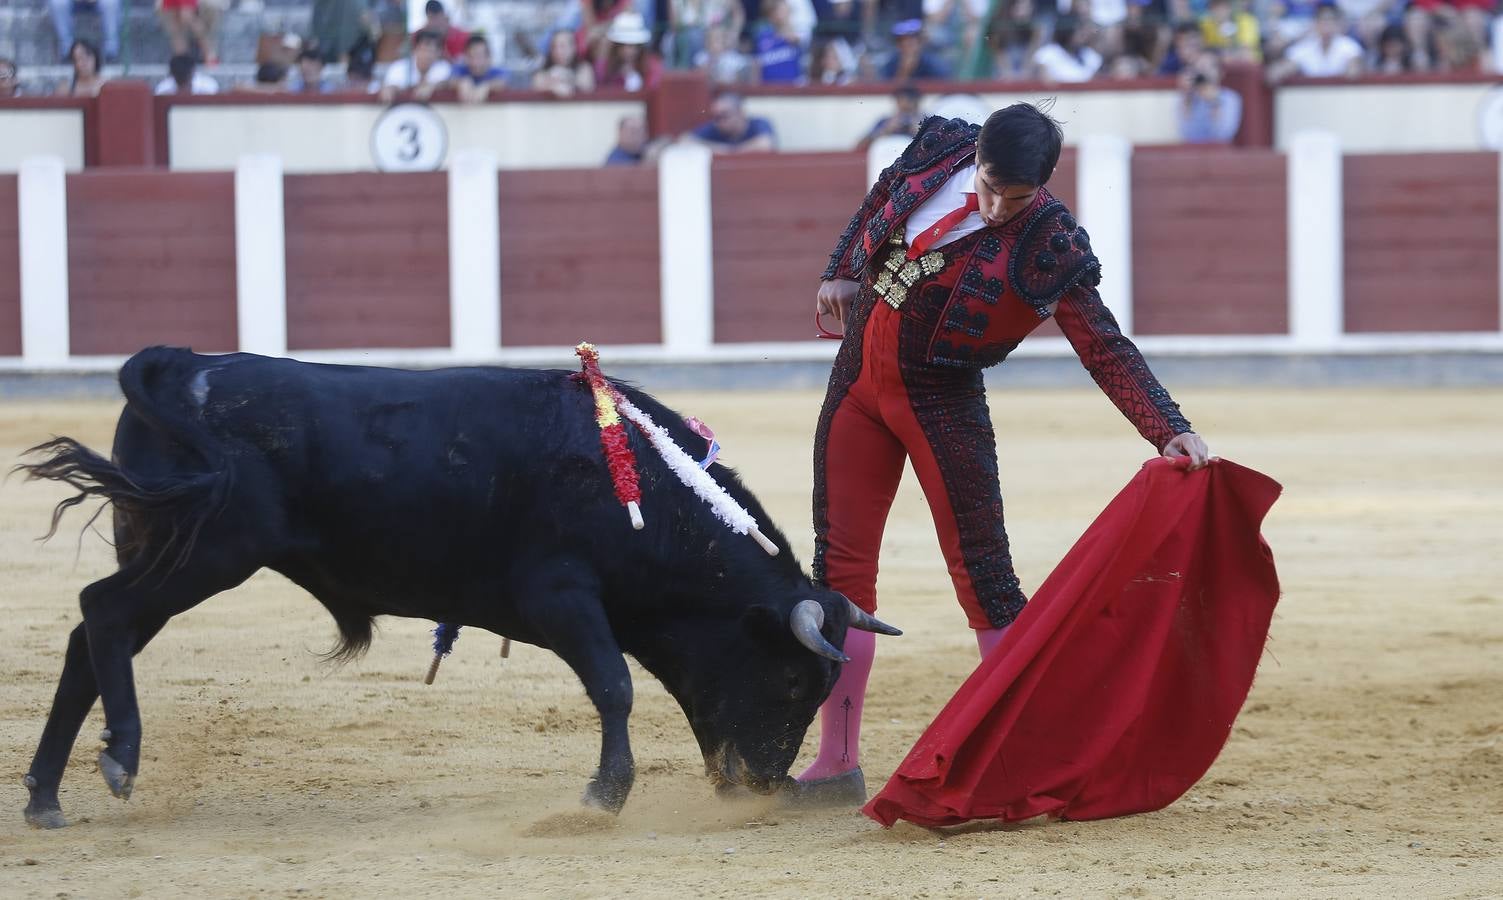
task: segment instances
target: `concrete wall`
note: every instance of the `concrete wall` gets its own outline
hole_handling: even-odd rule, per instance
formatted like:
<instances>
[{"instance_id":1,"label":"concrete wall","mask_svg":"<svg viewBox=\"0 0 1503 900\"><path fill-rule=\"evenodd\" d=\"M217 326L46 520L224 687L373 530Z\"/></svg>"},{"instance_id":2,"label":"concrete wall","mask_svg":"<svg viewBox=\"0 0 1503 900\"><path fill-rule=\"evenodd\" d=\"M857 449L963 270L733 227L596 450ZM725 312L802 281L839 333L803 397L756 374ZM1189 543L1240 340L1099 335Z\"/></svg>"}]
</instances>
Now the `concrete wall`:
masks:
<instances>
[{"instance_id":1,"label":"concrete wall","mask_svg":"<svg viewBox=\"0 0 1503 900\"><path fill-rule=\"evenodd\" d=\"M78 171L85 165L85 108L77 101L9 101L0 106L0 173L15 173L23 160L37 156L60 156L68 171ZM66 108L42 108L42 103L59 105L68 104Z\"/></svg>"},{"instance_id":2,"label":"concrete wall","mask_svg":"<svg viewBox=\"0 0 1503 900\"><path fill-rule=\"evenodd\" d=\"M1485 101L1498 87L1497 79L1440 81L1433 76L1416 76L1406 79L1367 80L1354 84L1343 79L1299 82L1279 87L1275 93L1275 146L1286 150L1293 136L1311 128L1335 133L1348 153L1402 153L1468 151L1483 150L1480 119Z\"/></svg>"}]
</instances>

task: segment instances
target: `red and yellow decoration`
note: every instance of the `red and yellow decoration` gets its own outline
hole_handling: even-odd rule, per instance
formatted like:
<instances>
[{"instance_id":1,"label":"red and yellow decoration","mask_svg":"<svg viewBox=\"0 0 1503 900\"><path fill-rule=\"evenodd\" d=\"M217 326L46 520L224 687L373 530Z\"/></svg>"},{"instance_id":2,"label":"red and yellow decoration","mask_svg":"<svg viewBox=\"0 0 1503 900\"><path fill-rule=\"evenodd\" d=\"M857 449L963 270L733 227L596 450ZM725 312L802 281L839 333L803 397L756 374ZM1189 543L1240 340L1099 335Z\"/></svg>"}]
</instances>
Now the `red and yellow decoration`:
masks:
<instances>
[{"instance_id":1,"label":"red and yellow decoration","mask_svg":"<svg viewBox=\"0 0 1503 900\"><path fill-rule=\"evenodd\" d=\"M629 444L624 426L616 406L614 392L600 370L598 350L591 343L582 342L575 349L576 355L581 359L583 376L593 395L596 411L596 421L601 433L601 442L617 498L627 509L634 529L641 530L644 526L640 510L641 495L634 453Z\"/></svg>"}]
</instances>

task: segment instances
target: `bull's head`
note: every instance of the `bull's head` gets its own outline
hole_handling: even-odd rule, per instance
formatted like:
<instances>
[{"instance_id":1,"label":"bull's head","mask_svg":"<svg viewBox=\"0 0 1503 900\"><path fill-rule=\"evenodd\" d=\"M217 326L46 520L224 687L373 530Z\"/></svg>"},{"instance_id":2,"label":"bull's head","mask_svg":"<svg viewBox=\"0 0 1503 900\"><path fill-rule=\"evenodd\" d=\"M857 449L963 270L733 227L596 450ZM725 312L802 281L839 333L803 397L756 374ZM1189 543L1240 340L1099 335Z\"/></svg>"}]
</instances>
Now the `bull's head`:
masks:
<instances>
[{"instance_id":1,"label":"bull's head","mask_svg":"<svg viewBox=\"0 0 1503 900\"><path fill-rule=\"evenodd\" d=\"M841 664L848 661L842 649L848 627L895 636L901 632L863 612L838 592L809 588L809 594L785 609L769 605L754 605L741 616L732 634L725 630L712 655L703 658L672 691L682 704L704 754L707 772L719 787L740 784L760 793L769 793L784 785L809 725L834 685Z\"/></svg>"}]
</instances>

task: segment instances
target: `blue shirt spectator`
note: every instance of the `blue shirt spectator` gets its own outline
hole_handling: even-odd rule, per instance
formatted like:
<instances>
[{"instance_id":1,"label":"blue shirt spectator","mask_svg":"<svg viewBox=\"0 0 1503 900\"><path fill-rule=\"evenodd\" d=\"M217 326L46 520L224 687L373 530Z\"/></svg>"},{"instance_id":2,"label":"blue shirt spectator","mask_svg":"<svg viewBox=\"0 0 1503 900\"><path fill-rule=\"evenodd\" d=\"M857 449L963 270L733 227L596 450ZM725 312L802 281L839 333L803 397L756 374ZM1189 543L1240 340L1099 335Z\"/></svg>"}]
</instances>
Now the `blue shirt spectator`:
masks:
<instances>
[{"instance_id":1,"label":"blue shirt spectator","mask_svg":"<svg viewBox=\"0 0 1503 900\"><path fill-rule=\"evenodd\" d=\"M787 0L774 0L764 8L769 23L757 31L754 38L754 55L758 63L762 83L778 83L789 84L797 82L802 77L802 44L796 30L792 27L791 12Z\"/></svg>"},{"instance_id":2,"label":"blue shirt spectator","mask_svg":"<svg viewBox=\"0 0 1503 900\"><path fill-rule=\"evenodd\" d=\"M714 153L738 153L776 150L776 137L771 123L765 119L748 117L743 110L741 97L732 93L721 93L711 104L712 120L692 131L688 137L708 146Z\"/></svg>"}]
</instances>

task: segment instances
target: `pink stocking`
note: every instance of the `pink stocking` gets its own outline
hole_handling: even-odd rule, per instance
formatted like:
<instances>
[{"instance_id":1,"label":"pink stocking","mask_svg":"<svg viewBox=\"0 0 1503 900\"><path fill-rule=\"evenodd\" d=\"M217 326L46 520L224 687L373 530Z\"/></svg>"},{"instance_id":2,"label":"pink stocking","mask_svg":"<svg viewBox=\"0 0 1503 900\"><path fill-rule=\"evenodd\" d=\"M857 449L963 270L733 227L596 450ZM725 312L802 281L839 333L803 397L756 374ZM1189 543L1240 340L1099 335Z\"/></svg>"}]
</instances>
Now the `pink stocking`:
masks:
<instances>
[{"instance_id":1,"label":"pink stocking","mask_svg":"<svg viewBox=\"0 0 1503 900\"><path fill-rule=\"evenodd\" d=\"M998 628L976 629L975 634L981 657L985 658L1001 641L1010 626Z\"/></svg>"},{"instance_id":2,"label":"pink stocking","mask_svg":"<svg viewBox=\"0 0 1503 900\"><path fill-rule=\"evenodd\" d=\"M851 661L845 664L829 697L820 709L821 730L819 750L814 762L797 778L801 781L810 781L837 775L859 766L859 739L862 711L868 678L875 653L876 635L866 631L848 630L843 650Z\"/></svg>"}]
</instances>

